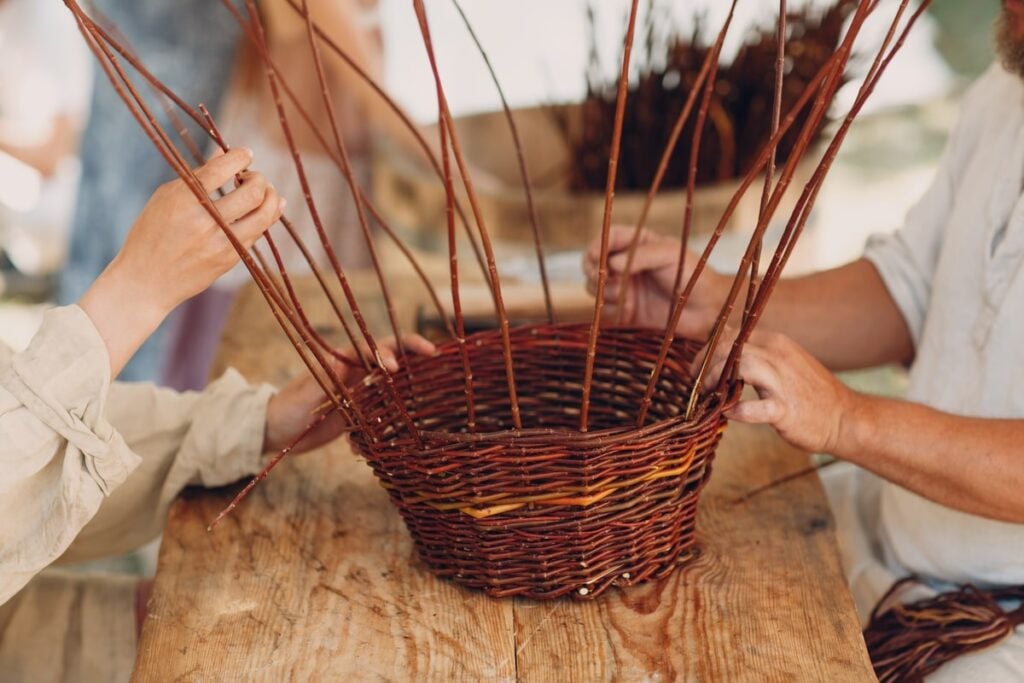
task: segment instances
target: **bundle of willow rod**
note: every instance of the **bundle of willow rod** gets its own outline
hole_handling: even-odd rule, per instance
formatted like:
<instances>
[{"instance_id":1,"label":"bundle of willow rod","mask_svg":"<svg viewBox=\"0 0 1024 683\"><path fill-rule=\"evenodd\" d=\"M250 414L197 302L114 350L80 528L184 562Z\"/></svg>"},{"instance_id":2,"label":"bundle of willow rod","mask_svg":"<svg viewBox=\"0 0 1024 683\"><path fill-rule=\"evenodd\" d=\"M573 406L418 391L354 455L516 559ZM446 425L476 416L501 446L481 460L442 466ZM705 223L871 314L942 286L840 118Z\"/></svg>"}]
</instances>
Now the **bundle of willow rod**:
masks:
<instances>
[{"instance_id":1,"label":"bundle of willow rod","mask_svg":"<svg viewBox=\"0 0 1024 683\"><path fill-rule=\"evenodd\" d=\"M642 28L643 48L637 62L624 124L624 151L620 163L618 191L644 191L651 186L659 157L671 133L672 123L685 103L689 91L698 86L701 67L712 47L706 39L701 10L695 10L693 33L685 37L672 28L671 2L651 2ZM771 75L776 61L777 30L765 26L748 31L741 46L728 64L723 63L709 107L709 123L698 162L697 187L742 178L773 131L770 125L776 91ZM551 107L550 115L564 139L572 160L567 171L569 188L586 193L605 187L607 172L607 149L614 123L617 83L602 72L592 2L590 6L590 53L585 94L578 108L580 125L572 125L567 107ZM856 0L835 0L826 8L806 2L786 13L788 66L782 88L783 109L794 105L807 83L836 50L843 33L843 25ZM691 118L684 131L683 140L665 172L664 188L684 188L687 181L688 140L695 124ZM778 158L785 162L797 138L796 130L782 139L778 147ZM825 134L828 118L815 134L816 142ZM798 119L797 129L801 128L806 112Z\"/></svg>"},{"instance_id":2,"label":"bundle of willow rod","mask_svg":"<svg viewBox=\"0 0 1024 683\"><path fill-rule=\"evenodd\" d=\"M693 543L697 502L725 423L722 412L739 393L732 369L805 225L822 184L853 121L929 0L907 19L908 0L898 0L891 27L850 110L804 190L763 278L759 264L763 235L840 86L860 29L882 0L863 0L855 9L839 47L812 78L784 117L781 92L786 58L786 1L780 0L771 140L760 150L684 287L681 256L673 310L665 330L639 330L603 320L612 211L639 0L631 3L610 143L599 274L593 319L590 325L557 324L551 303L536 215L530 211L550 320L546 325L512 328L506 315L495 253L447 101L423 0L411 0L435 82L440 122L437 153L384 91L316 24L304 0L286 0L304 21L321 93L331 122L329 134L317 130L272 58L255 0L222 0L259 56L329 272L287 219L264 237L270 258L256 244L250 250L238 242L126 70L128 65L166 109L177 108L222 148L228 148L208 110L185 103L148 71L100 15L85 13L76 0L65 0L101 67L155 147L227 235L307 369L330 400L311 420L307 433L334 410L347 420L353 443L366 458L402 515L425 562L439 574L497 595L594 597L609 587L663 576L679 563ZM321 59L324 48L336 54L379 94L413 132L446 191L453 320L445 317L439 295L353 175ZM402 334L374 245L370 219L396 244L424 283L451 336L435 359L401 355L400 371L387 371L320 219L295 139L287 101L337 166L351 194L395 336ZM762 213L711 337L704 340L677 340L674 334L689 297L738 202L763 173ZM681 209L682 255L688 238L701 141L718 72L718 60L738 0L734 2L674 125L647 199L653 201L683 130L693 115L685 205ZM328 345L309 322L275 245L283 237L296 242L352 345L370 349L352 361ZM460 222L491 288L499 329L467 337L460 302L457 227ZM704 387L706 367L690 368L701 345L715 349L743 288L746 292L741 328L720 383ZM347 387L333 368L337 361L356 362L372 372L357 389ZM518 131L498 86L516 146L527 200L532 199ZM796 139L774 186L776 151L786 135ZM230 503L223 516L288 453L284 451ZM198 163L198 146L176 122L179 137ZM463 184L469 212L456 199L456 177ZM331 280L336 280L344 296L333 295Z\"/></svg>"},{"instance_id":3,"label":"bundle of willow rod","mask_svg":"<svg viewBox=\"0 0 1024 683\"><path fill-rule=\"evenodd\" d=\"M997 645L1011 635L1017 627L1024 625L1024 587L1007 588L990 591L967 585L957 590L907 604L899 602L900 593L917 582L915 578L909 578L896 583L878 604L864 633L876 675L881 683L914 682L922 681L952 659ZM1003 608L1011 604L1016 608Z\"/></svg>"}]
</instances>

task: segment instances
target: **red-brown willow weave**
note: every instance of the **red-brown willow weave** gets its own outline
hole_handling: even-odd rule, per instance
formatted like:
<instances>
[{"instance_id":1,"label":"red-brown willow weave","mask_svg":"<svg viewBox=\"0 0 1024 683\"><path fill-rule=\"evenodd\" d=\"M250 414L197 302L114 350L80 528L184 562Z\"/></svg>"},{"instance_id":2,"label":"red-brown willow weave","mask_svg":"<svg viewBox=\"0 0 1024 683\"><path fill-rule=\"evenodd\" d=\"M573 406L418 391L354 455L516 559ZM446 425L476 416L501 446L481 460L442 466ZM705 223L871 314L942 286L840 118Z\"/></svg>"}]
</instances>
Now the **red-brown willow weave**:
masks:
<instances>
[{"instance_id":1,"label":"red-brown willow weave","mask_svg":"<svg viewBox=\"0 0 1024 683\"><path fill-rule=\"evenodd\" d=\"M1012 587L987 591L968 584L954 591L906 604L900 602L900 593L916 584L916 579L908 578L895 584L876 607L864 634L876 675L881 683L914 683L922 681L946 663L960 656L992 647L1009 637L1017 627L1024 625L1024 587Z\"/></svg>"},{"instance_id":2,"label":"red-brown willow weave","mask_svg":"<svg viewBox=\"0 0 1024 683\"><path fill-rule=\"evenodd\" d=\"M664 576L689 556L700 494L725 425L723 410L740 393L731 371L805 225L822 184L852 123L929 0L907 18L908 0L892 0L891 27L855 100L787 221L785 233L762 276L759 266L764 235L831 105L866 20L883 4L882 0L862 0L852 12L841 44L785 116L778 96L772 113L773 135L729 205L686 282L681 258L673 308L665 330L644 330L609 323L603 315L618 154L629 93L630 60L639 2L632 0L624 43L601 237L601 256L592 324L556 324L520 137L491 63L455 1L502 98L524 186L548 311L548 324L513 328L505 312L497 249L490 237L447 101L424 0L411 0L435 82L439 116L439 141L435 150L388 95L318 26L305 0L287 0L303 22L331 130L318 131L270 53L258 8L253 0L222 0L261 60L275 109L316 229L318 245L306 245L287 219L263 239L273 258L241 246L189 168L200 148L173 116L173 128L193 159L189 162L153 112L179 110L223 149L228 149L207 109L183 102L139 61L118 32L71 0L65 0L103 71L156 148L229 238L301 359L329 399L311 420L309 431L335 410L347 420L353 443L366 458L403 517L424 561L438 574L497 596L594 598L608 588ZM324 51L335 54L375 91L412 132L446 192L453 320L446 317L437 291L353 174L323 64ZM371 221L396 245L423 282L451 335L436 358L402 356L399 372L391 374L380 361L376 344L321 222L293 131L304 125L336 167L350 193L379 282L392 333L402 335L373 242ZM687 301L740 200L763 174L762 211L728 298L709 339L683 340L674 336ZM352 345L369 349L354 361L373 371L358 388L347 388L331 364L343 357L313 329L280 258L275 239L296 242ZM460 221L492 294L499 329L466 337L460 302L457 226ZM697 116L689 167L695 169L721 51L739 0L734 1L659 164L664 168L690 115ZM698 348L717 346L742 290L746 292L742 327L720 384L704 388L705 367L691 368ZM785 0L780 1L776 87L781 89L786 51ZM682 255L689 237L693 197L691 177L685 205L680 207ZM773 183L777 146L791 132L798 140ZM226 514L292 447L280 454L228 507ZM132 74L146 82L148 98L135 86ZM660 171L647 201L659 192ZM463 187L468 213L456 192Z\"/></svg>"}]
</instances>

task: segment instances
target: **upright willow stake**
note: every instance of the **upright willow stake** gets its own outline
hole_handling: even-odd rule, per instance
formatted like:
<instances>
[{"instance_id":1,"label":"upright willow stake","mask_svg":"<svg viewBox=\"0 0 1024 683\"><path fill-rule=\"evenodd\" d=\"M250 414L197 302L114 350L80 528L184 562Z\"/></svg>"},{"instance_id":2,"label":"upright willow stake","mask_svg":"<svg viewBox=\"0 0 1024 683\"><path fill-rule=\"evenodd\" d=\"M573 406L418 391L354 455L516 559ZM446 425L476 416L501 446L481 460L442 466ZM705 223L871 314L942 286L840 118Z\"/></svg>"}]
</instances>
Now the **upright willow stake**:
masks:
<instances>
[{"instance_id":1,"label":"upright willow stake","mask_svg":"<svg viewBox=\"0 0 1024 683\"><path fill-rule=\"evenodd\" d=\"M718 58L732 19L736 4L733 2L727 20L720 31L711 49L709 49L685 102L674 124L661 156L652 184L647 193L627 251L626 264L621 277L617 304L619 324L624 323L625 305L637 250L653 201L659 192L670 162L682 133L696 105L697 100L712 69L718 69Z\"/></svg>"},{"instance_id":2,"label":"upright willow stake","mask_svg":"<svg viewBox=\"0 0 1024 683\"><path fill-rule=\"evenodd\" d=\"M421 148L439 179L444 182L443 170L437 157L420 130L398 103L335 41L314 23L313 27L316 34L333 53L346 63L361 80L372 89L375 93L398 118L402 124L412 135ZM487 280L487 270L484 257L477 242L472 233L469 222L460 204L456 200L456 208L482 274ZM287 0L290 7L301 16L302 12L298 0ZM234 14L234 8L230 0L221 0Z\"/></svg>"},{"instance_id":3,"label":"upright willow stake","mask_svg":"<svg viewBox=\"0 0 1024 683\"><path fill-rule=\"evenodd\" d=\"M340 132L333 100L329 89L315 32L307 0L302 0L302 11L305 21L309 45L314 61L317 79L333 135L342 164L342 170L354 201L358 220L371 261L375 273L380 286L391 328L394 335L400 358L405 361L405 350L391 295L378 256L373 236L370 230L359 188L352 169L347 147Z\"/></svg>"},{"instance_id":4,"label":"upright willow stake","mask_svg":"<svg viewBox=\"0 0 1024 683\"><path fill-rule=\"evenodd\" d=\"M585 432L589 430L589 414L598 339L600 332L606 285L608 277L609 241L619 155L621 144L625 107L628 95L629 68L634 39L639 0L632 0L623 53L622 67L618 87L617 100L606 188L599 263L599 273L595 298L595 306L588 344L582 392L580 423L580 431Z\"/></svg>"},{"instance_id":5,"label":"upright willow stake","mask_svg":"<svg viewBox=\"0 0 1024 683\"><path fill-rule=\"evenodd\" d=\"M503 299L493 246L474 190L469 170L462 153L454 123L448 105L434 52L425 8L421 0L412 0L438 92L439 106L439 124L446 127L451 145L477 225L484 250L491 281L497 315L501 333L506 376L513 422L516 429L523 429L514 372L509 323Z\"/></svg>"},{"instance_id":6,"label":"upright willow stake","mask_svg":"<svg viewBox=\"0 0 1024 683\"><path fill-rule=\"evenodd\" d=\"M261 42L256 32L229 0L221 0L242 29L247 38L256 50L265 67L271 70L277 78L277 84L283 91L296 111L325 153L332 161L347 181L346 164L340 155L339 150L331 146L315 124L311 116L283 76L281 71L269 53L266 45ZM412 252L402 241L381 214L365 191L356 184L360 201L376 222L400 251L423 284L440 318L444 322L447 333L454 338L455 332L439 298L436 289ZM324 289L325 293L335 307L338 308L329 289L325 285L317 267L307 256L307 260ZM301 250L306 253L305 246L290 227L285 225ZM327 42L320 30L314 22L314 30L319 38Z\"/></svg>"},{"instance_id":7,"label":"upright willow stake","mask_svg":"<svg viewBox=\"0 0 1024 683\"><path fill-rule=\"evenodd\" d=\"M216 142L208 124L208 119L181 98L152 74L120 39L83 13L78 17L110 47L123 57L134 70L146 80L150 87L168 99L190 118ZM343 165L337 151L331 147L295 94L268 53L262 50L252 28L229 0L221 0L242 29L248 40L254 45L265 65L272 69L278 77L278 82L297 112L309 128L320 146L339 170L343 172ZM360 197L374 220L394 243L412 267L426 289L450 336L454 338L455 334L434 287L415 256L396 234L374 205L364 191L360 188ZM344 328L348 328L337 301L304 243L287 220L282 217L282 223L309 265ZM362 358L361 349L356 345L358 355Z\"/></svg>"},{"instance_id":8,"label":"upright willow stake","mask_svg":"<svg viewBox=\"0 0 1024 683\"><path fill-rule=\"evenodd\" d=\"M452 302L459 349L463 367L467 408L467 428L470 433L476 432L476 415L473 384L473 375L466 343L465 323L461 303L458 268L457 243L455 232L455 192L453 184L447 125L438 125L444 176L444 183L446 195L446 212L450 276ZM443 95L438 85L437 89L439 106Z\"/></svg>"},{"instance_id":9,"label":"upright willow stake","mask_svg":"<svg viewBox=\"0 0 1024 683\"><path fill-rule=\"evenodd\" d=\"M858 8L841 46L826 62L804 90L799 100L789 113L777 132L765 146L732 198L695 267L686 287L676 300L672 316L666 328L665 337L638 414L637 424L643 426L653 394L675 335L675 329L695 284L701 276L712 252L744 195L767 164L772 150L776 149L782 138L794 124L800 112L814 99L815 103L809 121L805 124L803 136L809 144L810 132L824 114L825 106L831 99L847 63L852 45L863 23L876 5L861 4ZM773 212L788 186L789 180L806 147L797 145L787 164L787 172L778 184L769 213ZM766 227L763 221L758 226L748 248L747 260L752 257L752 246ZM749 267L749 259L740 265L743 270Z\"/></svg>"},{"instance_id":10,"label":"upright willow stake","mask_svg":"<svg viewBox=\"0 0 1024 683\"><path fill-rule=\"evenodd\" d=\"M900 20L908 6L910 0L902 0L900 7L871 69L852 107L803 193L760 287L749 317L745 322L732 348L723 373L732 371L738 362L741 351L756 326L790 256L794 247L806 224L825 177L829 171L850 128L892 60L902 48L911 30L930 5L932 0L923 0L911 17L889 52L885 55L885 50L892 41L898 28Z\"/></svg>"},{"instance_id":11,"label":"upright willow stake","mask_svg":"<svg viewBox=\"0 0 1024 683\"><path fill-rule=\"evenodd\" d=\"M672 290L672 299L679 295L691 232L698 166L708 111L712 100L719 70L722 45L731 25L738 0L733 0L719 39L713 49L712 68L707 78L691 144L684 213L681 231L679 256Z\"/></svg>"},{"instance_id":12,"label":"upright willow stake","mask_svg":"<svg viewBox=\"0 0 1024 683\"><path fill-rule=\"evenodd\" d=\"M361 365L364 369L369 370L369 366L344 316L334 299L328 290L328 297L345 332L357 355L358 361L354 361L336 350L323 338L309 320L294 289L289 275L270 230L264 234L264 238L274 257L276 266L293 309L312 338L321 348L335 359L346 365ZM200 103L199 110L206 120L209 135L225 153L231 148L221 134L215 120L204 105ZM315 273L318 269L305 246L286 217L282 215L280 221L298 246ZM267 265L254 244L253 251L266 272L270 273L271 269ZM278 288L279 295L284 299L285 292ZM183 134L188 137L187 131L183 130ZM201 155L197 162L202 163Z\"/></svg>"},{"instance_id":13,"label":"upright willow stake","mask_svg":"<svg viewBox=\"0 0 1024 683\"><path fill-rule=\"evenodd\" d=\"M785 74L787 18L787 0L780 0L779 9L779 19L777 39L777 50L774 97L772 111L771 134L775 135L780 125ZM762 246L763 240L758 240L756 245L750 271L750 279L747 299L744 308L744 319L748 318L758 284L758 279ZM762 194L759 220L763 220L765 214L768 208L773 177L776 170L777 150L773 150L765 173L765 180Z\"/></svg>"},{"instance_id":14,"label":"upright willow stake","mask_svg":"<svg viewBox=\"0 0 1024 683\"><path fill-rule=\"evenodd\" d=\"M534 201L532 186L524 154L524 150L516 123L502 87L489 57L458 0L452 1L476 47L483 59L498 93L511 134L521 177L525 193L535 249L544 295L548 322L554 324L555 316L538 217Z\"/></svg>"},{"instance_id":15,"label":"upright willow stake","mask_svg":"<svg viewBox=\"0 0 1024 683\"><path fill-rule=\"evenodd\" d=\"M792 214L785 233L776 250L772 265L766 278L770 288L780 275L783 256L803 229L819 191L850 126L869 96L888 62L895 53L886 54L910 0L902 0L888 33L861 88L854 106L833 139L811 179L807 184ZM715 331L707 346L707 354L691 391L689 406L694 406L710 362L731 313L743 279L751 262L756 241L752 240L716 324ZM788 182L791 170L788 166L780 182L780 188L769 208L769 214L758 227L762 233L775 210L781 193L785 191L783 183ZM722 380L728 380L735 367L732 352L722 372ZM732 350L737 355L745 342L742 332ZM839 77L838 73L832 83L833 89L838 87ZM744 324L744 328L752 329L749 318ZM725 386L721 379L719 386Z\"/></svg>"},{"instance_id":16,"label":"upright willow stake","mask_svg":"<svg viewBox=\"0 0 1024 683\"><path fill-rule=\"evenodd\" d=\"M265 71L284 137L293 159L294 164L314 226L343 291L353 316L387 385L388 390L402 416L404 423L418 444L422 444L421 438L415 424L394 384L393 377L383 361L376 341L369 330L347 278L327 237L312 195L301 157L293 137L287 115L281 98L276 75L269 67ZM266 50L267 43L262 23L254 0L246 0L246 6L251 22L262 48Z\"/></svg>"}]
</instances>

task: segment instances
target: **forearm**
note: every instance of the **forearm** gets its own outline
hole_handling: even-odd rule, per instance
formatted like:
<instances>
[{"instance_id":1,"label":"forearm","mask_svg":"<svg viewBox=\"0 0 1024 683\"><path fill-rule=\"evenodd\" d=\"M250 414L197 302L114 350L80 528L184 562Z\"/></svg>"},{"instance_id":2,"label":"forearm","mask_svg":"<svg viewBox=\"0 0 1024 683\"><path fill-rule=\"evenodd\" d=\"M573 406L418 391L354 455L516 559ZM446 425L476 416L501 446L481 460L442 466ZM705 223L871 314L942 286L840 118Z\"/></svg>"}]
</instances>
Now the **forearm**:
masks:
<instances>
[{"instance_id":1,"label":"forearm","mask_svg":"<svg viewBox=\"0 0 1024 683\"><path fill-rule=\"evenodd\" d=\"M783 333L806 349L832 371L857 369L893 363L905 363L912 360L914 351L911 336L904 320L877 271L870 262L862 259L845 266L804 277L780 280L759 324L759 329ZM738 324L742 306L738 305L733 322Z\"/></svg>"},{"instance_id":2,"label":"forearm","mask_svg":"<svg viewBox=\"0 0 1024 683\"><path fill-rule=\"evenodd\" d=\"M1020 448L1024 440L1024 421L964 418L940 412L921 405L855 394L851 405L844 415L835 454L942 505L980 516L1015 523L1024 523L1024 457Z\"/></svg>"},{"instance_id":3,"label":"forearm","mask_svg":"<svg viewBox=\"0 0 1024 683\"><path fill-rule=\"evenodd\" d=\"M116 377L124 366L141 345L157 328L173 306L158 303L161 299L153 293L140 291L143 280L132 276L118 257L100 276L83 296L79 304L92 321L106 345L110 362L111 378Z\"/></svg>"}]
</instances>

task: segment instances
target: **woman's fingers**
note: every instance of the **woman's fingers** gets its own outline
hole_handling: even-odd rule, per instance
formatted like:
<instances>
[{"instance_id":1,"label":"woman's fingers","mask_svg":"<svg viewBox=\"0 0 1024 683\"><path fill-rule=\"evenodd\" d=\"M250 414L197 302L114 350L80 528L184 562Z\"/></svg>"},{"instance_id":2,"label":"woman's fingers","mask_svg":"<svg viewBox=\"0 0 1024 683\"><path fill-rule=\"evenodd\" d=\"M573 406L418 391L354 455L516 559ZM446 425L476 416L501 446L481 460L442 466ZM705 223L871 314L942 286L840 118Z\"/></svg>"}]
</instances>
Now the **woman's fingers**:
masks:
<instances>
[{"instance_id":1,"label":"woman's fingers","mask_svg":"<svg viewBox=\"0 0 1024 683\"><path fill-rule=\"evenodd\" d=\"M253 243L275 223L279 220L286 206L285 200L277 195L276 191L272 187L268 187L266 191L262 202L257 209L239 220L235 221L231 226L237 238L246 248L250 247Z\"/></svg>"},{"instance_id":2,"label":"woman's fingers","mask_svg":"<svg viewBox=\"0 0 1024 683\"><path fill-rule=\"evenodd\" d=\"M241 174L242 183L223 197L215 201L215 205L226 222L230 224L256 210L262 203L270 186L264 176L260 173L246 172Z\"/></svg>"},{"instance_id":3,"label":"woman's fingers","mask_svg":"<svg viewBox=\"0 0 1024 683\"><path fill-rule=\"evenodd\" d=\"M245 148L235 148L222 155L215 156L202 166L195 170L195 175L198 179L207 193L211 194L228 183L235 175L243 172L251 163L253 159L252 151Z\"/></svg>"}]
</instances>

